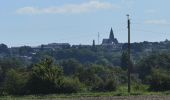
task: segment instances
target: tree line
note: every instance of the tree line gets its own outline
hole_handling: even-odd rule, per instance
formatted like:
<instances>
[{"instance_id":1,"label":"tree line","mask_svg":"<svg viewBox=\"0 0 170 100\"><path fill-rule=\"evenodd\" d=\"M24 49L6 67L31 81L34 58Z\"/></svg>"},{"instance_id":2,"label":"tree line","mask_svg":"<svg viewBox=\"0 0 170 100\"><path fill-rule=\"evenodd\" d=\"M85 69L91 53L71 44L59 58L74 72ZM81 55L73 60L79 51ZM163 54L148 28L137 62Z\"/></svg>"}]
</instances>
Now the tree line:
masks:
<instances>
[{"instance_id":1,"label":"tree line","mask_svg":"<svg viewBox=\"0 0 170 100\"><path fill-rule=\"evenodd\" d=\"M42 49L36 52L36 54L31 54L34 50L30 47L24 46L18 49L14 49L12 55L7 55L11 52L7 46L2 45L0 51L0 85L0 95L16 95L39 94L48 94L55 93L59 94L64 93L90 92L105 92L116 91L120 87L127 84L127 66L129 61L126 50L126 45L123 51L113 51L108 49L95 46L91 47L69 48L60 49L54 50L48 50ZM170 90L170 78L168 74L170 70L170 52L164 51L154 51L147 53L142 52L140 46L135 45L140 48L132 50L132 59L131 63L132 69L132 75L131 77L132 81L132 85L138 85L139 88L146 84L149 88L146 91L166 91ZM31 59L26 59L23 57L29 57L30 55Z\"/></svg>"},{"instance_id":2,"label":"tree line","mask_svg":"<svg viewBox=\"0 0 170 100\"><path fill-rule=\"evenodd\" d=\"M122 66L109 66L97 64L89 63L84 64L74 59L70 59L62 61L56 64L57 60L49 56L42 58L42 60L37 63L31 65L27 67L23 67L22 63L17 59L13 58L3 59L0 60L0 95L16 95L39 94L46 94L59 93L57 94L66 93L89 92L103 92L116 91L118 87L122 85L127 84L127 67L126 62L127 60L126 53L123 53L121 58ZM132 77L131 75L132 80L132 84L144 85L148 85L149 87L147 91L165 91L170 90L170 78L168 74L170 70L170 54L164 53L159 54L154 54L144 58L135 64L133 64Z\"/></svg>"}]
</instances>

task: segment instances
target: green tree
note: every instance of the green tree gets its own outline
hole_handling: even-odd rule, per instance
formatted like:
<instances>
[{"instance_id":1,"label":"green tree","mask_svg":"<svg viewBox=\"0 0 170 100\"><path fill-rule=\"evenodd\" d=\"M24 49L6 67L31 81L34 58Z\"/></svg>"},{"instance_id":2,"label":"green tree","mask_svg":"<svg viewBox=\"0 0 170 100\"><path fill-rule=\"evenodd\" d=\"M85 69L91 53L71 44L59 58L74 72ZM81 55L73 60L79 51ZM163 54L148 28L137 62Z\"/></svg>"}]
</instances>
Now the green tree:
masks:
<instances>
[{"instance_id":1,"label":"green tree","mask_svg":"<svg viewBox=\"0 0 170 100\"><path fill-rule=\"evenodd\" d=\"M4 59L0 59L0 86L2 86L2 82L3 83L6 76L6 73L11 69L17 69L23 67L23 66L22 62L18 59L14 58L2 58Z\"/></svg>"},{"instance_id":2,"label":"green tree","mask_svg":"<svg viewBox=\"0 0 170 100\"><path fill-rule=\"evenodd\" d=\"M91 68L86 68L88 69L84 68L83 67L83 71L82 69L78 74L78 76L80 81L88 86L91 86L96 84L100 81L100 77L96 74L95 70Z\"/></svg>"},{"instance_id":3,"label":"green tree","mask_svg":"<svg viewBox=\"0 0 170 100\"><path fill-rule=\"evenodd\" d=\"M82 67L82 66L77 60L73 59L68 59L70 60L64 60L61 64L61 65L63 68L64 74L67 75L75 75L77 72L78 74L78 72Z\"/></svg>"},{"instance_id":4,"label":"green tree","mask_svg":"<svg viewBox=\"0 0 170 100\"><path fill-rule=\"evenodd\" d=\"M83 84L78 80L80 79L76 78L64 77L63 82L61 86L61 92L64 93L76 93L81 91L83 86Z\"/></svg>"},{"instance_id":5,"label":"green tree","mask_svg":"<svg viewBox=\"0 0 170 100\"><path fill-rule=\"evenodd\" d=\"M170 72L165 70L159 69L153 69L151 75L149 83L150 87L149 89L153 91L165 91L170 90L170 76L168 75L169 73Z\"/></svg>"},{"instance_id":6,"label":"green tree","mask_svg":"<svg viewBox=\"0 0 170 100\"><path fill-rule=\"evenodd\" d=\"M162 53L160 54L153 54L142 59L137 63L136 71L139 73L139 77L143 80L148 76L151 75L152 71L152 69L159 68L167 70L170 70L170 55L167 53Z\"/></svg>"},{"instance_id":7,"label":"green tree","mask_svg":"<svg viewBox=\"0 0 170 100\"><path fill-rule=\"evenodd\" d=\"M7 94L12 94L13 96L13 94L17 95L26 94L27 91L26 91L25 87L28 80L27 81L28 77L26 73L21 73L13 69L10 69L7 73L4 84L4 88L5 92L9 93Z\"/></svg>"},{"instance_id":8,"label":"green tree","mask_svg":"<svg viewBox=\"0 0 170 100\"><path fill-rule=\"evenodd\" d=\"M106 79L105 82L102 80L100 80L97 84L93 85L92 90L93 91L105 92L110 91L115 91L117 88L117 84L116 80L112 79Z\"/></svg>"},{"instance_id":9,"label":"green tree","mask_svg":"<svg viewBox=\"0 0 170 100\"><path fill-rule=\"evenodd\" d=\"M121 68L125 70L128 69L129 62L128 53L127 52L123 52L122 54L121 61Z\"/></svg>"},{"instance_id":10,"label":"green tree","mask_svg":"<svg viewBox=\"0 0 170 100\"><path fill-rule=\"evenodd\" d=\"M3 44L0 44L0 53L3 54L9 54L10 53L7 45Z\"/></svg>"},{"instance_id":11,"label":"green tree","mask_svg":"<svg viewBox=\"0 0 170 100\"><path fill-rule=\"evenodd\" d=\"M51 58L47 58L43 60L39 63L34 66L32 70L32 74L28 84L28 88L30 88L31 93L39 94L40 93L44 93L44 94L48 93L52 93L59 92L59 90L63 74L63 72L61 68L54 64L52 59Z\"/></svg>"},{"instance_id":12,"label":"green tree","mask_svg":"<svg viewBox=\"0 0 170 100\"><path fill-rule=\"evenodd\" d=\"M25 56L26 55L30 55L33 51L33 49L29 46L23 46L19 48L19 54Z\"/></svg>"}]
</instances>

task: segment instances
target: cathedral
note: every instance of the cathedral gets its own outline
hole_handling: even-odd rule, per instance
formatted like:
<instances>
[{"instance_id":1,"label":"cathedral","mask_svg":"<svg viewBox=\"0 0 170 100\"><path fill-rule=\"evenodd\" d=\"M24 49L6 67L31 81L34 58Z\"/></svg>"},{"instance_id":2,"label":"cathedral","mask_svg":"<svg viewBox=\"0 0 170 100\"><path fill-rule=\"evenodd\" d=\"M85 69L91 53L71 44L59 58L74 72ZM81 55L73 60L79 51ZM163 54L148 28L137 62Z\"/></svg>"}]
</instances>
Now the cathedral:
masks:
<instances>
[{"instance_id":1,"label":"cathedral","mask_svg":"<svg viewBox=\"0 0 170 100\"><path fill-rule=\"evenodd\" d=\"M119 42L118 41L114 36L113 29L111 27L110 35L108 39L103 39L102 44L103 46L112 47L116 47L114 46L118 45Z\"/></svg>"}]
</instances>

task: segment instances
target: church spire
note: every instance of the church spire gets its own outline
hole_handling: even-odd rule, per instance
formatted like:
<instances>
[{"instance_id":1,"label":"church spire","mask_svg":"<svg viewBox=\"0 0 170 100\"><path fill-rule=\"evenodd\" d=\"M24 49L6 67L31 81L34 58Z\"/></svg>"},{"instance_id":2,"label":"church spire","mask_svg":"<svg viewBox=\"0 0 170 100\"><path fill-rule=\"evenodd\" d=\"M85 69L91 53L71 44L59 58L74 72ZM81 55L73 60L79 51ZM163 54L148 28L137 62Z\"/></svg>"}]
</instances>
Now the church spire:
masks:
<instances>
[{"instance_id":1,"label":"church spire","mask_svg":"<svg viewBox=\"0 0 170 100\"><path fill-rule=\"evenodd\" d=\"M114 39L114 35L112 27L111 29L109 39Z\"/></svg>"}]
</instances>

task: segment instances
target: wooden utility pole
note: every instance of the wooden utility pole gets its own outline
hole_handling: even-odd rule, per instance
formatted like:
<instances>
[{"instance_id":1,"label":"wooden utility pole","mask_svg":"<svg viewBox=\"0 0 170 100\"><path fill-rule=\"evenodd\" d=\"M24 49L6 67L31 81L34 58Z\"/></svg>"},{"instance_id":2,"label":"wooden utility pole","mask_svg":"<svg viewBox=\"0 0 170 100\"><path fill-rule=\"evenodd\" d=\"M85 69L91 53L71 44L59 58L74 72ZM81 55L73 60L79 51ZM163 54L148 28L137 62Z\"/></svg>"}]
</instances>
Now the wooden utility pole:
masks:
<instances>
[{"instance_id":1,"label":"wooden utility pole","mask_svg":"<svg viewBox=\"0 0 170 100\"><path fill-rule=\"evenodd\" d=\"M130 18L129 14L127 15L128 19L128 91L130 94L131 90L131 76L130 78L131 74L131 59L130 54L131 50L130 37Z\"/></svg>"},{"instance_id":2,"label":"wooden utility pole","mask_svg":"<svg viewBox=\"0 0 170 100\"><path fill-rule=\"evenodd\" d=\"M100 42L99 38L100 40L100 33L98 31L98 46Z\"/></svg>"}]
</instances>

